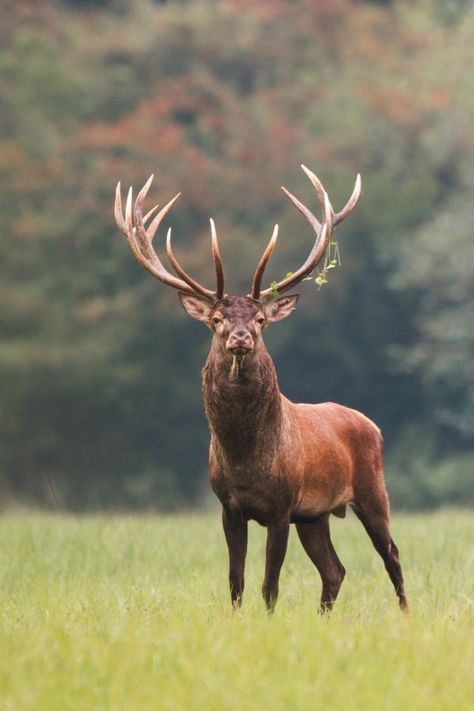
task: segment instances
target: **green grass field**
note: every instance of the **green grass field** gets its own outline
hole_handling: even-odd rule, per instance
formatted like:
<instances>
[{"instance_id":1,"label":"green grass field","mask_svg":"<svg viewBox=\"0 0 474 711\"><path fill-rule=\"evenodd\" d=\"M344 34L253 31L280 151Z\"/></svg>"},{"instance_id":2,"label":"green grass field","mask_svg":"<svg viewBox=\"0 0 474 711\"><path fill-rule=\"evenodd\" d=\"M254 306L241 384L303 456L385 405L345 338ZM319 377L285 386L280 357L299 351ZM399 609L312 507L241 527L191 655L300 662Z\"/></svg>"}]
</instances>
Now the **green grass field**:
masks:
<instances>
[{"instance_id":1,"label":"green grass field","mask_svg":"<svg viewBox=\"0 0 474 711\"><path fill-rule=\"evenodd\" d=\"M0 709L10 711L194 709L295 709L460 710L474 708L473 552L474 520L469 512L449 511L428 515L400 515L393 517L393 535L400 549L411 608L408 618L399 613L396 598L383 565L357 519L332 520L333 540L348 573L335 612L327 618L316 615L321 583L293 530L281 578L279 603L273 617L266 616L260 594L264 560L265 530L251 525L246 591L241 612L231 612L227 587L227 555L218 515L72 517L34 514L4 514L0 519L1 638Z\"/></svg>"}]
</instances>

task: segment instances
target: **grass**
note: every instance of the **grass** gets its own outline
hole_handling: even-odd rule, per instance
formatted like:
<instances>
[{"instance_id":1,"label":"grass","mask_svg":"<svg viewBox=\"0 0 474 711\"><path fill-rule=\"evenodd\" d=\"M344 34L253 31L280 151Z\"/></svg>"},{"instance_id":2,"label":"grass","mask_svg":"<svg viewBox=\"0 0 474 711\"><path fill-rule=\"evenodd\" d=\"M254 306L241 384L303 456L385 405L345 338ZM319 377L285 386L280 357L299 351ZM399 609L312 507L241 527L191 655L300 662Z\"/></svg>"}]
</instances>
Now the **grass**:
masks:
<instances>
[{"instance_id":1,"label":"grass","mask_svg":"<svg viewBox=\"0 0 474 711\"><path fill-rule=\"evenodd\" d=\"M4 514L0 519L0 710L5 711L111 711L204 709L215 710L251 709L296 710L323 708L332 710L472 709L474 655L473 596L473 517L469 512L449 511L428 515L396 515L393 520L393 535L400 549L412 611L406 619L397 609L396 597L380 560L359 523L353 518L331 521L335 546L348 572L335 613L324 619L315 614L321 586L293 531L281 578L279 603L273 617L266 616L260 594L264 557L265 531L255 524L251 526L246 592L241 612L230 611L227 587L227 555L218 515L72 517L35 514Z\"/></svg>"}]
</instances>

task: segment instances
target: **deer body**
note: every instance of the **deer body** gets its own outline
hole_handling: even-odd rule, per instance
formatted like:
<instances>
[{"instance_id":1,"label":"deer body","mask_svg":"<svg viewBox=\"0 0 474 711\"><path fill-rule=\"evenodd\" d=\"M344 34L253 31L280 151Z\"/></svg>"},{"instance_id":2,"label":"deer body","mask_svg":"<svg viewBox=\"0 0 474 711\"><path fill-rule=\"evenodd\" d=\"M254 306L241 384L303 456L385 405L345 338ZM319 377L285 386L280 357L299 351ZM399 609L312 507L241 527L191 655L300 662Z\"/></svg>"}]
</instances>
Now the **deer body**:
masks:
<instances>
[{"instance_id":1,"label":"deer body","mask_svg":"<svg viewBox=\"0 0 474 711\"><path fill-rule=\"evenodd\" d=\"M229 380L230 367L214 364L212 353L203 371L203 390L206 412L211 430L210 463L209 471L211 486L223 505L247 519L254 519L265 526L279 516L286 516L293 522L310 522L325 513L338 510L353 500L354 486L357 492L367 484L376 485L381 474L382 440L378 428L361 413L333 403L314 405L292 403L280 393L273 363L262 342L262 353L255 354L252 363L245 363L237 380ZM359 481L359 472L365 472L364 481Z\"/></svg>"},{"instance_id":2,"label":"deer body","mask_svg":"<svg viewBox=\"0 0 474 711\"><path fill-rule=\"evenodd\" d=\"M314 187L323 213L322 223L298 200L284 189L286 194L310 224L315 234L315 243L307 259L299 269L268 289L261 290L263 273L277 239L277 226L256 270L250 295L230 296L224 293L223 267L214 226L211 220L212 249L217 283L216 292L206 289L186 273L173 255L170 230L167 239L167 253L177 277L166 270L152 246L152 240L161 221L177 198L173 198L146 226L156 208L143 217L142 208L151 178L140 192L133 207L131 188L123 218L119 183L116 194L115 217L139 262L155 277L178 290L182 305L189 315L205 323L213 333L211 349L203 371L203 399L211 433L209 472L211 487L221 502L223 526L229 553L229 580L232 604L240 606L243 594L248 520L255 520L268 529L263 594L268 610L272 611L277 599L280 570L285 556L290 526L294 522L302 545L322 578L321 611L331 610L346 572L332 545L329 528L329 514L343 517L348 504L353 508L382 558L403 610L408 609L398 551L389 531L389 505L383 477L383 445L378 427L361 413L334 403L313 405L292 403L280 393L275 367L263 341L262 332L270 324L288 317L295 310L298 294L279 296L310 274L325 254L335 227L354 208L360 193L360 177L344 210L335 213L319 178L304 168Z\"/></svg>"}]
</instances>

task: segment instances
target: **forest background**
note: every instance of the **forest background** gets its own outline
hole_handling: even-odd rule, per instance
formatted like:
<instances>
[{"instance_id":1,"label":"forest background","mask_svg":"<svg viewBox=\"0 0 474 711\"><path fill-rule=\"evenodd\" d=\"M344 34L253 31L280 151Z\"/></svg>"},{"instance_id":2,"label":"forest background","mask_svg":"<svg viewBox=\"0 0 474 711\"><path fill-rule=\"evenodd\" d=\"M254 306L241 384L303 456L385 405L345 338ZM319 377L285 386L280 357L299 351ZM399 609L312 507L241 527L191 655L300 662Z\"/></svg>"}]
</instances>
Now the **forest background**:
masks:
<instances>
[{"instance_id":1,"label":"forest background","mask_svg":"<svg viewBox=\"0 0 474 711\"><path fill-rule=\"evenodd\" d=\"M471 0L367 2L352 0L214 0L153 2L149 0L1 0L0 45L0 305L0 486L3 504L24 503L69 510L115 508L164 510L206 504L208 431L202 408L199 380L210 334L181 311L175 294L140 270L112 218L113 194L118 178L139 188L153 171L156 175L149 206L184 193L169 219L181 261L199 280L212 284L208 217L216 218L230 291L247 293L256 263L276 221L280 224L279 244L268 271L268 283L303 263L311 243L311 231L280 191L281 183L314 208L317 202L298 164L305 163L321 177L336 208L349 196L357 171L363 175L363 195L350 220L337 230L343 265L329 274L329 283L319 290L313 280L302 283L299 309L291 319L267 331L266 341L277 365L282 391L295 401L337 401L364 411L382 427L385 437L388 485L394 507L413 508L474 504L474 221L473 216L474 4Z\"/></svg>"}]
</instances>

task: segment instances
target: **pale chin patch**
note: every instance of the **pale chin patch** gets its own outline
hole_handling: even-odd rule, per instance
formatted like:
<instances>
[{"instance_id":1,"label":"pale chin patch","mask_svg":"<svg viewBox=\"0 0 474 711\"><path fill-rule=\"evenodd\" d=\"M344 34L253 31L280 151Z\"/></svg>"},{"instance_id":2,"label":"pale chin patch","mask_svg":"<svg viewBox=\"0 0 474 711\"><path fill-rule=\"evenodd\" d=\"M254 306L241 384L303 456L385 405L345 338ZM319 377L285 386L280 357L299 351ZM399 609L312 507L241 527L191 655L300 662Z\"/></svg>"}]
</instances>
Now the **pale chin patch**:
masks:
<instances>
[{"instance_id":1,"label":"pale chin patch","mask_svg":"<svg viewBox=\"0 0 474 711\"><path fill-rule=\"evenodd\" d=\"M232 363L231 368L229 374L229 380L233 381L237 380L244 363L245 355L237 356L239 355L232 355Z\"/></svg>"}]
</instances>

